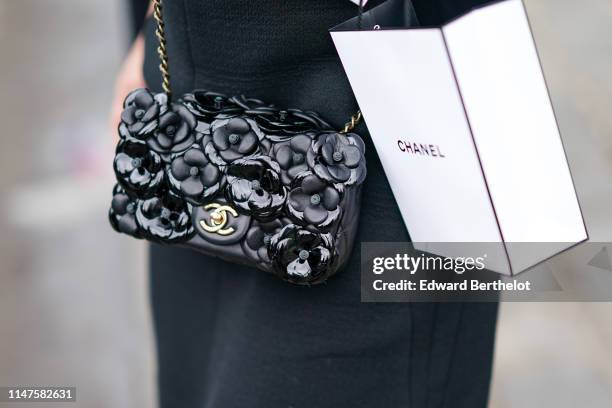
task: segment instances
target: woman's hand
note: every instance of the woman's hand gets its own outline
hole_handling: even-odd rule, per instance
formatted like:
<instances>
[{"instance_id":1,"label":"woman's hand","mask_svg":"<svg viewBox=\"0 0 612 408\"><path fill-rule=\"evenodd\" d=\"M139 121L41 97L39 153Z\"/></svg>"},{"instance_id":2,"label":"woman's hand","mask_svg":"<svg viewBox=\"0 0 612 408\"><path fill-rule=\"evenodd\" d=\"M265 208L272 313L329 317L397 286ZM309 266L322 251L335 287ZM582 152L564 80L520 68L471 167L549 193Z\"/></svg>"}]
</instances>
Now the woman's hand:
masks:
<instances>
[{"instance_id":1,"label":"woman's hand","mask_svg":"<svg viewBox=\"0 0 612 408\"><path fill-rule=\"evenodd\" d=\"M142 35L139 35L134 42L120 69L115 85L114 94L112 104L109 124L112 136L117 137L117 130L120 120L121 113L123 108L123 102L128 93L137 88L142 88L146 86L144 79L142 70L144 59L144 39Z\"/></svg>"}]
</instances>

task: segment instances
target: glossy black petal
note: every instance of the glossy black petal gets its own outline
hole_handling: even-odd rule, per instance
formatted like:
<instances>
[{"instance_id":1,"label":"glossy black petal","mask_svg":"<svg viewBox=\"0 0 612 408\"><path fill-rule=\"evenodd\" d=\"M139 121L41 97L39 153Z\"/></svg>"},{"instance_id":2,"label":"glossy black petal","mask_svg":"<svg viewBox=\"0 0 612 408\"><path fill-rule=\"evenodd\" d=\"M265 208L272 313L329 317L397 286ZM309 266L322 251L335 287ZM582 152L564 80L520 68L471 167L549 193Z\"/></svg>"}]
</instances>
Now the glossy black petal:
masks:
<instances>
[{"instance_id":1,"label":"glossy black petal","mask_svg":"<svg viewBox=\"0 0 612 408\"><path fill-rule=\"evenodd\" d=\"M159 118L159 122L157 127L147 141L150 147L165 158L169 157L168 155L172 153L179 153L184 151L193 145L202 136L196 131L197 121L194 115L183 105L179 103L175 103L164 113Z\"/></svg>"},{"instance_id":2,"label":"glossy black petal","mask_svg":"<svg viewBox=\"0 0 612 408\"><path fill-rule=\"evenodd\" d=\"M240 212L251 215L258 220L268 220L278 215L282 209L286 200L287 190L280 180L279 165L267 156L261 156L251 159L238 159L226 168L227 179L226 198Z\"/></svg>"},{"instance_id":3,"label":"glossy black petal","mask_svg":"<svg viewBox=\"0 0 612 408\"><path fill-rule=\"evenodd\" d=\"M332 127L323 120L314 112L306 112L294 109L281 110L271 106L250 107L246 112L253 116L260 128L275 142L288 140L293 136L313 131L328 130Z\"/></svg>"},{"instance_id":4,"label":"glossy black petal","mask_svg":"<svg viewBox=\"0 0 612 408\"><path fill-rule=\"evenodd\" d=\"M161 197L155 197L142 201L137 208L136 213L136 219L138 223L142 228L148 239L164 242L171 242L184 241L188 239L193 235L195 231L190 218L190 207L179 198L168 194Z\"/></svg>"},{"instance_id":5,"label":"glossy black petal","mask_svg":"<svg viewBox=\"0 0 612 408\"><path fill-rule=\"evenodd\" d=\"M234 117L232 118L215 120L211 125L212 142L205 145L205 151L212 161L220 165L225 165L240 159L253 157L261 153L261 142L264 136L258 126L252 119L245 117Z\"/></svg>"},{"instance_id":6,"label":"glossy black petal","mask_svg":"<svg viewBox=\"0 0 612 408\"><path fill-rule=\"evenodd\" d=\"M286 185L290 185L297 175L308 170L308 165L306 159L307 153L311 146L313 140L314 134L301 134L293 137L288 141L275 144L272 149L271 154L279 164L281 168L281 180Z\"/></svg>"},{"instance_id":7,"label":"glossy black petal","mask_svg":"<svg viewBox=\"0 0 612 408\"><path fill-rule=\"evenodd\" d=\"M191 203L196 205L204 203L208 199L216 195L221 189L225 182L225 178L219 168L209 160L198 145L194 145L183 153L173 156L172 160L168 167L167 171L169 183L173 192Z\"/></svg>"},{"instance_id":8,"label":"glossy black petal","mask_svg":"<svg viewBox=\"0 0 612 408\"><path fill-rule=\"evenodd\" d=\"M219 93L204 91L196 91L192 93L185 95L183 99L185 106L200 120L209 123L220 116L232 116L240 114L243 110L241 107L232 102L224 95Z\"/></svg>"},{"instance_id":9,"label":"glossy black petal","mask_svg":"<svg viewBox=\"0 0 612 408\"><path fill-rule=\"evenodd\" d=\"M273 236L279 232L284 226L290 223L289 219L282 218L284 219L275 219L268 222L263 222L253 221L251 227L247 233L245 238L242 243L242 247L245 254L255 261L265 263L269 262L268 250Z\"/></svg>"},{"instance_id":10,"label":"glossy black petal","mask_svg":"<svg viewBox=\"0 0 612 408\"><path fill-rule=\"evenodd\" d=\"M290 216L298 223L304 225L310 225L323 230L333 226L341 217L342 211L340 206L341 194L331 184L326 182L313 173L307 172L298 176L287 198L287 210Z\"/></svg>"},{"instance_id":11,"label":"glossy black petal","mask_svg":"<svg viewBox=\"0 0 612 408\"><path fill-rule=\"evenodd\" d=\"M292 224L286 226L271 239L268 254L275 272L279 277L292 283L306 285L320 283L326 279L332 268L336 255L331 235L311 232L296 225Z\"/></svg>"},{"instance_id":12,"label":"glossy black petal","mask_svg":"<svg viewBox=\"0 0 612 408\"><path fill-rule=\"evenodd\" d=\"M355 184L359 185L365 180L366 174L366 168L364 155L365 147L361 138L357 134L324 133L317 136L307 154L307 162L312 171L321 178L329 182L350 186Z\"/></svg>"},{"instance_id":13,"label":"glossy black petal","mask_svg":"<svg viewBox=\"0 0 612 408\"><path fill-rule=\"evenodd\" d=\"M113 197L109 211L109 220L112 226L116 231L130 235L136 238L142 238L140 228L136 221L135 215L139 200L131 197L118 185L116 185L113 191Z\"/></svg>"},{"instance_id":14,"label":"glossy black petal","mask_svg":"<svg viewBox=\"0 0 612 408\"><path fill-rule=\"evenodd\" d=\"M133 138L142 140L148 137L154 130L158 124L159 115L166 109L166 96L162 94L154 96L151 92L146 89L137 89L129 94L124 101L124 109L121 115L121 122L119 126L119 134L122 139Z\"/></svg>"},{"instance_id":15,"label":"glossy black petal","mask_svg":"<svg viewBox=\"0 0 612 408\"><path fill-rule=\"evenodd\" d=\"M114 161L114 168L117 180L126 191L139 197L143 198L152 196L162 185L164 178L163 164L160 156L148 148L146 144L125 141L118 145L116 155Z\"/></svg>"}]
</instances>

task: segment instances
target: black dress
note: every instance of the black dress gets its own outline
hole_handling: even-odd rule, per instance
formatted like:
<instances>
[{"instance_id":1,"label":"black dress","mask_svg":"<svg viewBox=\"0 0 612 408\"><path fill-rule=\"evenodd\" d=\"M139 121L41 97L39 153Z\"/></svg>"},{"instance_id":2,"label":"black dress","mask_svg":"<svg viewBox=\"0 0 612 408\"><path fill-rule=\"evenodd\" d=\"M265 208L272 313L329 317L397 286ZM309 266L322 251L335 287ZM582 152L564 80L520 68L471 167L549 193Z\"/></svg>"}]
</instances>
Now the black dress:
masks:
<instances>
[{"instance_id":1,"label":"black dress","mask_svg":"<svg viewBox=\"0 0 612 408\"><path fill-rule=\"evenodd\" d=\"M313 287L294 287L264 273L187 250L152 245L150 258L153 312L159 360L159 381L161 408L192 407L309 407L485 407L489 386L497 304L369 304L360 302L360 241L409 241L409 237L365 125L357 129L367 144L368 177L364 185L361 220L355 249L347 266L326 284ZM178 95L200 87L228 94L245 94L281 106L316 110L339 128L357 107L327 29L356 15L356 6L347 0L172 0L164 2L173 92ZM148 27L145 77L152 90L161 90L152 26Z\"/></svg>"}]
</instances>

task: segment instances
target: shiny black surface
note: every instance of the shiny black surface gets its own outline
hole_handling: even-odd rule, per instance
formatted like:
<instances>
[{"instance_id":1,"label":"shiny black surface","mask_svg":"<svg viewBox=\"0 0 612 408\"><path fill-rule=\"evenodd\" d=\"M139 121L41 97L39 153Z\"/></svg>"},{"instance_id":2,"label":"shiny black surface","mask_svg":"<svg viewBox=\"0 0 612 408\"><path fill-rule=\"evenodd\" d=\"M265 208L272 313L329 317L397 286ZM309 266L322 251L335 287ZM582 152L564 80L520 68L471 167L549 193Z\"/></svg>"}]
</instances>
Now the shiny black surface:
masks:
<instances>
[{"instance_id":1,"label":"shiny black surface","mask_svg":"<svg viewBox=\"0 0 612 408\"><path fill-rule=\"evenodd\" d=\"M287 205L287 209L291 216L303 223L314 226L320 229L325 229L334 224L342 216L342 210L340 206L341 198L341 193L331 184L320 178L316 175L308 171L298 175L294 183L294 187L290 192Z\"/></svg>"},{"instance_id":2,"label":"shiny black surface","mask_svg":"<svg viewBox=\"0 0 612 408\"><path fill-rule=\"evenodd\" d=\"M290 220L286 218L278 219L279 218L266 222L253 221L251 227L247 233L246 237L242 242L242 248L247 256L248 256L257 263L270 263L270 258L268 254L268 250L272 237L276 235L284 226L291 224Z\"/></svg>"},{"instance_id":3,"label":"shiny black surface","mask_svg":"<svg viewBox=\"0 0 612 408\"><path fill-rule=\"evenodd\" d=\"M116 185L113 192L113 198L111 203L111 207L109 211L109 219L112 226L116 231L131 235L137 238L142 238L135 217L137 207L139 204L139 200L129 196L119 185Z\"/></svg>"},{"instance_id":4,"label":"shiny black surface","mask_svg":"<svg viewBox=\"0 0 612 408\"><path fill-rule=\"evenodd\" d=\"M308 283L312 284L319 283L325 280L331 272L330 268L336 255L334 249L333 239L331 235L312 232L292 224L285 227L271 239L269 255L272 260L274 271L279 277L290 282L298 284Z\"/></svg>"},{"instance_id":5,"label":"shiny black surface","mask_svg":"<svg viewBox=\"0 0 612 408\"><path fill-rule=\"evenodd\" d=\"M250 214L257 219L264 221L272 220L280 215L285 203L287 195L287 187L283 185L280 179L280 166L268 156L260 156L255 158L238 160L227 167L228 187L226 191L226 197L239 212Z\"/></svg>"},{"instance_id":6,"label":"shiny black surface","mask_svg":"<svg viewBox=\"0 0 612 408\"><path fill-rule=\"evenodd\" d=\"M226 97L218 93L196 91L171 104L163 94L154 95L145 88L129 93L124 105L114 166L119 186L115 188L109 217L113 227L120 232L162 243L183 243L207 253L254 266L297 284L321 283L336 271L347 256L338 252L349 250L356 228L360 187L366 175L364 142L355 134L342 134L332 131L329 125L315 113L291 109L280 109L258 100L244 97ZM344 209L352 215L343 220ZM343 244L335 244L338 233Z\"/></svg>"},{"instance_id":7,"label":"shiny black surface","mask_svg":"<svg viewBox=\"0 0 612 408\"><path fill-rule=\"evenodd\" d=\"M364 181L366 174L366 165L364 157L365 150L365 146L361 138L353 134L346 135L338 133L330 133L328 134L322 134L318 136L307 153L307 159L309 167L320 177L326 181L348 185L356 184L360 184Z\"/></svg>"},{"instance_id":8,"label":"shiny black surface","mask_svg":"<svg viewBox=\"0 0 612 408\"><path fill-rule=\"evenodd\" d=\"M139 203L136 210L136 222L140 229L148 239L168 243L184 241L191 237L194 233L194 229L191 222L190 213L188 204L179 198L169 194L158 197L150 198Z\"/></svg>"},{"instance_id":9,"label":"shiny black surface","mask_svg":"<svg viewBox=\"0 0 612 408\"><path fill-rule=\"evenodd\" d=\"M196 144L181 154L174 156L167 168L168 181L173 192L195 205L202 204L210 197L216 194L221 190L225 183L225 177L218 167L213 164L204 153L200 145Z\"/></svg>"},{"instance_id":10,"label":"shiny black surface","mask_svg":"<svg viewBox=\"0 0 612 408\"><path fill-rule=\"evenodd\" d=\"M147 148L146 144L129 141L125 141L118 144L114 161L114 168L118 183L127 191L138 197L149 197L155 194L162 187L164 178L163 162L159 154Z\"/></svg>"}]
</instances>

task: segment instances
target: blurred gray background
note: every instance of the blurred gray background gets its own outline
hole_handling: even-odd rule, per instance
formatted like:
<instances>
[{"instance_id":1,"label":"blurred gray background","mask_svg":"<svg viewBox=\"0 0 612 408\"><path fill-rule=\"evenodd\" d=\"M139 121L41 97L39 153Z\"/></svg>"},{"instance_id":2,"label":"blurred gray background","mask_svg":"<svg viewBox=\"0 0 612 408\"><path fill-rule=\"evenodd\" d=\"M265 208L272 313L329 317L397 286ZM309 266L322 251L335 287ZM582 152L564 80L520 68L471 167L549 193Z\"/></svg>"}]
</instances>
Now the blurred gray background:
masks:
<instances>
[{"instance_id":1,"label":"blurred gray background","mask_svg":"<svg viewBox=\"0 0 612 408\"><path fill-rule=\"evenodd\" d=\"M126 50L129 33L126 1L122 0L0 0L0 121L2 125L0 219L0 386L23 385L76 385L78 407L155 407L155 364L146 272L146 245L116 234L107 225L105 213L110 198L112 143L106 124L115 73ZM612 2L608 0L525 0L527 6L592 240L612 242L612 189L612 77ZM506 303L501 306L490 407L588 407L612 407L612 303Z\"/></svg>"}]
</instances>

